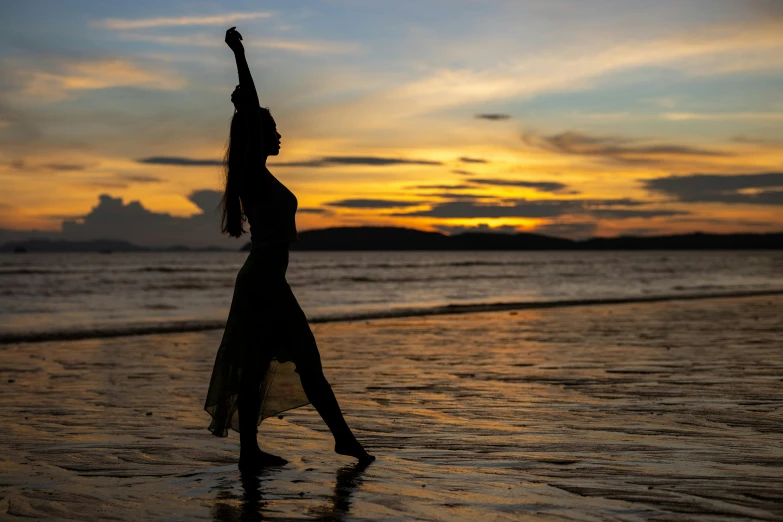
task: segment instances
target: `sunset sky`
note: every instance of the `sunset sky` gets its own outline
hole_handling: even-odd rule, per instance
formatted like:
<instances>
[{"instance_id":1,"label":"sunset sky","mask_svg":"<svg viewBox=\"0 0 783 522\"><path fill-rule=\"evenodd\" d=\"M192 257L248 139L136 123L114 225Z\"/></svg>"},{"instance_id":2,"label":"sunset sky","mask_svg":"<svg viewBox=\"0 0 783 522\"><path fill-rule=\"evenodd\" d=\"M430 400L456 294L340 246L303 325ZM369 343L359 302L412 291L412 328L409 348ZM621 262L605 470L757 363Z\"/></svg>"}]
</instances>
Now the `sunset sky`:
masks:
<instances>
[{"instance_id":1,"label":"sunset sky","mask_svg":"<svg viewBox=\"0 0 783 522\"><path fill-rule=\"evenodd\" d=\"M783 231L783 0L480 0L154 2L52 1L3 2L0 17L0 242L30 236L33 229L66 239L108 237L148 244L232 245L220 237L215 209L221 191L221 161L233 109L229 97L238 80L232 54L223 42L224 31L234 24L242 34L262 104L270 108L283 135L281 156L269 159L270 170L299 197L298 229L346 225L394 225L453 233L468 229L519 230L569 237L688 232Z\"/></svg>"}]
</instances>

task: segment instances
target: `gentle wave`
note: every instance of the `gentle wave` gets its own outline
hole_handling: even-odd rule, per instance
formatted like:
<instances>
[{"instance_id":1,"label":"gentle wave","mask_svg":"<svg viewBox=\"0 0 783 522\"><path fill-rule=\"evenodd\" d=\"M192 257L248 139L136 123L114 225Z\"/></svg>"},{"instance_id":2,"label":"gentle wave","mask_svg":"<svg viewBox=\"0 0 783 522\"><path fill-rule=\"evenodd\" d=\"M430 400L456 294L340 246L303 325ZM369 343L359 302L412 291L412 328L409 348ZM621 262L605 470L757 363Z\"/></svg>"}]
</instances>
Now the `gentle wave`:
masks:
<instances>
[{"instance_id":1,"label":"gentle wave","mask_svg":"<svg viewBox=\"0 0 783 522\"><path fill-rule=\"evenodd\" d=\"M416 268L424 269L446 267L482 267L505 266L531 266L545 264L540 261L515 261L511 262L495 261L458 261L454 262L430 263L426 262L418 263L347 263L325 264L312 264L304 265L303 268L310 270L374 269L378 268L385 269ZM112 267L112 273L175 273L234 272L238 271L238 266L218 266L206 267L161 265L160 266L126 267ZM97 272L95 267L85 268L70 267L65 269L13 268L0 268L0 276L11 275L63 275L93 273ZM546 261L546 265L580 265L585 263L580 260L568 261Z\"/></svg>"},{"instance_id":2,"label":"gentle wave","mask_svg":"<svg viewBox=\"0 0 783 522\"><path fill-rule=\"evenodd\" d=\"M351 321L473 313L534 309L661 302L670 301L783 295L783 288L768 290L693 294L675 294L651 296L593 299L580 299L545 301L505 302L449 305L424 308L401 308L393 310L353 313L309 318L309 323L347 322ZM161 323L135 324L94 329L55 330L44 332L22 332L0 333L0 344L79 340L155 334L193 332L222 329L226 325L224 320L186 320Z\"/></svg>"},{"instance_id":3,"label":"gentle wave","mask_svg":"<svg viewBox=\"0 0 783 522\"><path fill-rule=\"evenodd\" d=\"M144 272L167 273L209 272L236 271L236 267L214 267L210 268L196 267L182 267L160 266L149 266L147 267L136 268L130 271L133 272Z\"/></svg>"},{"instance_id":4,"label":"gentle wave","mask_svg":"<svg viewBox=\"0 0 783 522\"><path fill-rule=\"evenodd\" d=\"M303 278L292 282L299 286L319 286L337 283L414 283L440 281L452 281L467 280L472 281L506 279L520 280L528 278L529 274L500 274L496 275L486 274L482 275L466 274L464 275L430 276L416 277L381 277L359 276L321 277L314 279ZM225 275L219 278L216 272L210 271L215 277L205 278L194 281L188 278L150 284L141 286L146 291L181 290L201 290L213 288L229 288L234 285L234 277L229 278ZM83 287L76 290L68 288L63 291L70 295L96 293L93 289ZM136 280L109 280L108 283L121 284L139 284ZM6 295L28 295L27 287L17 292L10 289ZM75 271L63 272L52 271L48 272L41 271L35 273L58 274L73 274L80 273ZM578 277L578 275L565 274L561 274L562 277ZM180 274L189 270L178 270ZM83 273L93 273L91 270ZM231 269L232 274L237 270ZM172 269L166 272L174 272Z\"/></svg>"},{"instance_id":5,"label":"gentle wave","mask_svg":"<svg viewBox=\"0 0 783 522\"><path fill-rule=\"evenodd\" d=\"M38 269L26 269L0 269L0 276L9 275L41 275L60 274L64 274L75 273L76 271L71 269L67 270ZM81 272L89 272L89 270L85 270Z\"/></svg>"},{"instance_id":6,"label":"gentle wave","mask_svg":"<svg viewBox=\"0 0 783 522\"><path fill-rule=\"evenodd\" d=\"M335 282L370 283L398 283L421 282L471 280L472 281L498 279L523 279L527 277L526 275L513 274L505 275L474 275L470 274L465 276L454 275L421 277L389 277L385 278L381 277L353 276L349 276L337 278L326 278L315 282L311 281L307 284L325 284Z\"/></svg>"},{"instance_id":7,"label":"gentle wave","mask_svg":"<svg viewBox=\"0 0 783 522\"><path fill-rule=\"evenodd\" d=\"M159 266L152 266L148 267L132 267L124 269L121 267L111 267L111 273L151 273L184 273L225 272L234 272L238 269L232 266L226 267L213 267L209 268L199 267L181 267ZM91 274L100 273L102 267L93 267L81 268L69 267L65 269L14 268L8 269L0 269L0 276L27 275L58 275ZM108 266L104 269L108 270Z\"/></svg>"},{"instance_id":8,"label":"gentle wave","mask_svg":"<svg viewBox=\"0 0 783 522\"><path fill-rule=\"evenodd\" d=\"M403 268L422 269L453 267L510 267L568 265L584 265L588 261L578 259L574 260L549 260L545 262L540 260L522 261L490 261L476 260L443 262L397 263L390 262L376 263L360 263L304 264L301 268L308 270L379 269L399 269ZM208 267L159 265L161 266L127 267L112 267L112 273L211 273L234 272L238 270L239 266L212 266ZM96 267L84 268L69 267L68 269L10 268L0 268L0 276L9 275L67 275L72 274L95 273ZM676 268L665 267L657 270L663 273L672 273ZM668 261L664 256L660 261ZM657 272L653 268L647 272ZM612 262L604 259L603 263Z\"/></svg>"},{"instance_id":9,"label":"gentle wave","mask_svg":"<svg viewBox=\"0 0 783 522\"><path fill-rule=\"evenodd\" d=\"M364 269L383 268L388 269L411 268L462 267L508 266L565 265L582 265L586 262L582 260L554 261L550 260L544 261L539 260L531 261L472 261L438 262L404 263L350 263L318 264L306 265L302 267L310 270L321 269Z\"/></svg>"},{"instance_id":10,"label":"gentle wave","mask_svg":"<svg viewBox=\"0 0 783 522\"><path fill-rule=\"evenodd\" d=\"M461 262L429 263L364 263L318 264L306 265L302 268L309 270L378 269L394 269L407 268L422 269L448 267L481 267L504 266L525 266L542 265L539 261L513 262L459 261ZM126 267L112 267L112 272L116 274L127 273L212 273L235 272L239 269L236 266L191 267L187 266L163 266ZM14 268L0 269L0 276L27 275L56 275L93 274L101 269L96 267L82 268L71 267L64 269ZM582 264L582 262L570 262L565 263L549 262L546 264Z\"/></svg>"}]
</instances>

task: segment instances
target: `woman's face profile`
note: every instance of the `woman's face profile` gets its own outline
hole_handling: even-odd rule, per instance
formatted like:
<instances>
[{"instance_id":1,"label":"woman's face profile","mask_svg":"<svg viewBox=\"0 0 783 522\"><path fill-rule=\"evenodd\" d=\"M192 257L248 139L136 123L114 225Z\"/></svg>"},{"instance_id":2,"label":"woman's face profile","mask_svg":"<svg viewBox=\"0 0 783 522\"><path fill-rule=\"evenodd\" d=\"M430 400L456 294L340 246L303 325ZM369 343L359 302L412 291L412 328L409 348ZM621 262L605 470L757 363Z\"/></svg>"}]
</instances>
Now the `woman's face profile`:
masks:
<instances>
[{"instance_id":1,"label":"woman's face profile","mask_svg":"<svg viewBox=\"0 0 783 522\"><path fill-rule=\"evenodd\" d=\"M264 147L265 152L267 155L274 156L279 154L281 146L281 134L277 131L276 123L273 118L270 118L268 124L271 132L264 134L269 137L265 140Z\"/></svg>"}]
</instances>

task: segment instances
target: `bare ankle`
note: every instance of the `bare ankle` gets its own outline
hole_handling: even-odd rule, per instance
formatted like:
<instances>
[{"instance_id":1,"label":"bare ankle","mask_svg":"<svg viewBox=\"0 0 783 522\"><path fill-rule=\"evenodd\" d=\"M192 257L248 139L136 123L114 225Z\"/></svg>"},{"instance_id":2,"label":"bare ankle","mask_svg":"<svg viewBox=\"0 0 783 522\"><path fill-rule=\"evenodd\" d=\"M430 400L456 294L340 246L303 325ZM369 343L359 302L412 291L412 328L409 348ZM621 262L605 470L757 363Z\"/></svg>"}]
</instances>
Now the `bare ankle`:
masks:
<instances>
[{"instance_id":1,"label":"bare ankle","mask_svg":"<svg viewBox=\"0 0 783 522\"><path fill-rule=\"evenodd\" d=\"M240 451L251 452L256 452L261 450L258 444L257 440L255 436L251 438L240 439Z\"/></svg>"}]
</instances>

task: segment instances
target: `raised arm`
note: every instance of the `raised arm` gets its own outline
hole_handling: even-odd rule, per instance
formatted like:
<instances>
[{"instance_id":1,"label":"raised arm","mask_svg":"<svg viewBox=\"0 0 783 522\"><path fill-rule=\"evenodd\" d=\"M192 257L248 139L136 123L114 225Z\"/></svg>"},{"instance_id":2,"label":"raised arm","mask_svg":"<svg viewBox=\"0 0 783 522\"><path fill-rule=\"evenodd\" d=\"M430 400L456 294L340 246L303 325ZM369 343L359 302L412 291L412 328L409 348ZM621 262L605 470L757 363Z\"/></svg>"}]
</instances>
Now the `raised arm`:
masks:
<instances>
[{"instance_id":1,"label":"raised arm","mask_svg":"<svg viewBox=\"0 0 783 522\"><path fill-rule=\"evenodd\" d=\"M233 27L226 31L225 43L234 51L239 79L239 85L232 96L232 100L240 113L244 113L243 118L247 131L248 143L254 143L259 144L263 143L262 124L259 99L249 68L242 43L242 35ZM264 160L254 147L248 146L245 151L245 171L249 173L263 171ZM245 182L250 182L256 176L244 177Z\"/></svg>"},{"instance_id":2,"label":"raised arm","mask_svg":"<svg viewBox=\"0 0 783 522\"><path fill-rule=\"evenodd\" d=\"M234 53L237 66L240 88L242 92L242 100L243 108L256 109L260 106L259 100L245 55L241 34L233 27L226 31L225 41Z\"/></svg>"}]
</instances>

